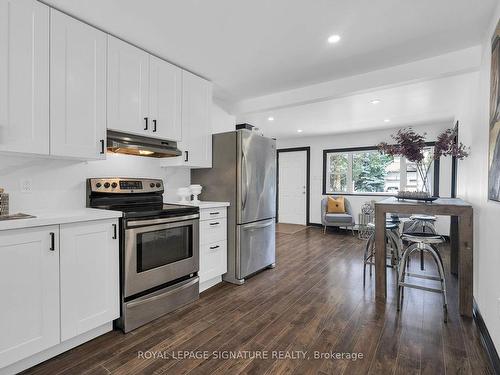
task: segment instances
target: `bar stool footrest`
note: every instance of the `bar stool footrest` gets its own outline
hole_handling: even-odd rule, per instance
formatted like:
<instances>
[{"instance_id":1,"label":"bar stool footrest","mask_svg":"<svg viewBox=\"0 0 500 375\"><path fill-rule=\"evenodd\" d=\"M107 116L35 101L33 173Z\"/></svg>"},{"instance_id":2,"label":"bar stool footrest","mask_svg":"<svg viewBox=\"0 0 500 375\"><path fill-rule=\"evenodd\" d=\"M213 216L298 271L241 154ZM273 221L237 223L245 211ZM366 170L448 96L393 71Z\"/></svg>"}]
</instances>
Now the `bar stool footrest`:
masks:
<instances>
[{"instance_id":1,"label":"bar stool footrest","mask_svg":"<svg viewBox=\"0 0 500 375\"><path fill-rule=\"evenodd\" d=\"M405 272L406 277L407 276L424 279L439 281L443 281L444 280L440 277L431 275L422 274L419 274L407 272Z\"/></svg>"},{"instance_id":2,"label":"bar stool footrest","mask_svg":"<svg viewBox=\"0 0 500 375\"><path fill-rule=\"evenodd\" d=\"M400 282L399 284L400 288L401 286L411 288L418 289L426 291L438 293L440 294L445 293L445 290L443 290L436 288L432 288L419 285L415 284L403 283Z\"/></svg>"}]
</instances>

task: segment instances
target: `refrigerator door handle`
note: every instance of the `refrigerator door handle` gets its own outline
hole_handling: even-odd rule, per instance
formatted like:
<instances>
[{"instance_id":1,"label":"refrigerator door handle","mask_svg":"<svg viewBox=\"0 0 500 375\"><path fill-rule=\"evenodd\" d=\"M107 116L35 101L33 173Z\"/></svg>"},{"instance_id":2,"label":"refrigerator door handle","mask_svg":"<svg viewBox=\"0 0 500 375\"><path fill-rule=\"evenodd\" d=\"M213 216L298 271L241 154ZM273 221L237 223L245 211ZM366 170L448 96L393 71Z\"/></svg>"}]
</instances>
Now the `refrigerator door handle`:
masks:
<instances>
[{"instance_id":1,"label":"refrigerator door handle","mask_svg":"<svg viewBox=\"0 0 500 375\"><path fill-rule=\"evenodd\" d=\"M263 223L258 222L256 223L245 224L240 227L245 230L249 230L260 229L265 228L270 226L274 223L274 219L270 219Z\"/></svg>"},{"instance_id":2,"label":"refrigerator door handle","mask_svg":"<svg viewBox=\"0 0 500 375\"><path fill-rule=\"evenodd\" d=\"M245 181L243 185L244 185L245 189L245 193L244 198L242 201L242 210L244 210L245 209L248 195L248 188L249 190L248 181L248 174L247 159L245 154L243 150L242 152L242 166L244 166L245 171L244 175L245 177Z\"/></svg>"}]
</instances>

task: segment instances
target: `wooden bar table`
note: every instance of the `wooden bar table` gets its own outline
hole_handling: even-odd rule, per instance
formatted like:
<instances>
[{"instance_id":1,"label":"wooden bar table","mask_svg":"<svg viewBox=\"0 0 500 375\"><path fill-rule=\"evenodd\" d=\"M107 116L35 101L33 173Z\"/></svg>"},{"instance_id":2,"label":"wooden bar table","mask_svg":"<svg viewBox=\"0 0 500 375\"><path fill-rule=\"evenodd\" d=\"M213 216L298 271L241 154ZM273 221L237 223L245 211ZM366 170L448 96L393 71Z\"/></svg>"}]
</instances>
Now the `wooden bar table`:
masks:
<instances>
[{"instance_id":1,"label":"wooden bar table","mask_svg":"<svg viewBox=\"0 0 500 375\"><path fill-rule=\"evenodd\" d=\"M470 204L458 198L439 198L433 202L427 203L409 200L398 200L395 196L375 203L375 229L376 233L375 244L375 280L376 298L385 301L387 297L386 252L385 226L387 213L441 215L458 217L458 251L450 255L458 258L459 313L464 316L472 317L473 301L473 210ZM453 258L451 264L458 264Z\"/></svg>"}]
</instances>

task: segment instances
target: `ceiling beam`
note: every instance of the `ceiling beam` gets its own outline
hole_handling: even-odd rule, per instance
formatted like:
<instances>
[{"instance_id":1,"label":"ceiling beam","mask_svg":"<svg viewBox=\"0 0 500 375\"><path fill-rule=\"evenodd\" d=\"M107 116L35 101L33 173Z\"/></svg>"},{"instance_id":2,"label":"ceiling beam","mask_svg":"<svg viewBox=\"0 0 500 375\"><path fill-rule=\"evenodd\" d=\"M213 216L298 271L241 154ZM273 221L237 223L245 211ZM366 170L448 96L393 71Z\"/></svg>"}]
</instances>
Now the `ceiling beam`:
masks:
<instances>
[{"instance_id":1,"label":"ceiling beam","mask_svg":"<svg viewBox=\"0 0 500 375\"><path fill-rule=\"evenodd\" d=\"M231 112L237 115L260 112L275 109L322 101L370 91L377 89L388 88L406 84L475 71L480 68L482 51L481 45L471 47L442 55L353 76L262 96L243 100L234 104Z\"/></svg>"}]
</instances>

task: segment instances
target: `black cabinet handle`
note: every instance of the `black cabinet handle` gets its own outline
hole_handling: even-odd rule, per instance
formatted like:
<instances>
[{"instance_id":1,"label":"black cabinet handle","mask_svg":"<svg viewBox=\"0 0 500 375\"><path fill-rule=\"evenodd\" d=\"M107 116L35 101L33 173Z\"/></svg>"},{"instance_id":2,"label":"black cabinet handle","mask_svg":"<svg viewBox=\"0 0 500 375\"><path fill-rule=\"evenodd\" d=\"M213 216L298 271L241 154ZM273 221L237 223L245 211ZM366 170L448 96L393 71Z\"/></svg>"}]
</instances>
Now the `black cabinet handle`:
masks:
<instances>
[{"instance_id":1,"label":"black cabinet handle","mask_svg":"<svg viewBox=\"0 0 500 375\"><path fill-rule=\"evenodd\" d=\"M55 234L54 232L50 232L50 246L49 250L51 251L55 251Z\"/></svg>"},{"instance_id":2,"label":"black cabinet handle","mask_svg":"<svg viewBox=\"0 0 500 375\"><path fill-rule=\"evenodd\" d=\"M211 246L210 249L216 249L220 247L221 246L217 245L215 246Z\"/></svg>"},{"instance_id":3,"label":"black cabinet handle","mask_svg":"<svg viewBox=\"0 0 500 375\"><path fill-rule=\"evenodd\" d=\"M104 154L105 152L105 142L102 138L100 141L101 145L101 150L100 154Z\"/></svg>"},{"instance_id":4,"label":"black cabinet handle","mask_svg":"<svg viewBox=\"0 0 500 375\"><path fill-rule=\"evenodd\" d=\"M117 239L117 224L112 224L113 228L113 235L112 239Z\"/></svg>"},{"instance_id":5,"label":"black cabinet handle","mask_svg":"<svg viewBox=\"0 0 500 375\"><path fill-rule=\"evenodd\" d=\"M183 161L188 162L189 158L189 152L187 151L185 151L185 160Z\"/></svg>"},{"instance_id":6,"label":"black cabinet handle","mask_svg":"<svg viewBox=\"0 0 500 375\"><path fill-rule=\"evenodd\" d=\"M156 132L157 130L157 121L155 118L153 121L153 132Z\"/></svg>"},{"instance_id":7,"label":"black cabinet handle","mask_svg":"<svg viewBox=\"0 0 500 375\"><path fill-rule=\"evenodd\" d=\"M144 117L145 122L145 126L144 130L148 130L148 117Z\"/></svg>"},{"instance_id":8,"label":"black cabinet handle","mask_svg":"<svg viewBox=\"0 0 500 375\"><path fill-rule=\"evenodd\" d=\"M211 212L208 214L213 215L217 215L221 213L219 212Z\"/></svg>"},{"instance_id":9,"label":"black cabinet handle","mask_svg":"<svg viewBox=\"0 0 500 375\"><path fill-rule=\"evenodd\" d=\"M209 223L209 225L214 226L214 225L218 225L221 223L218 222L214 222L216 223Z\"/></svg>"}]
</instances>

